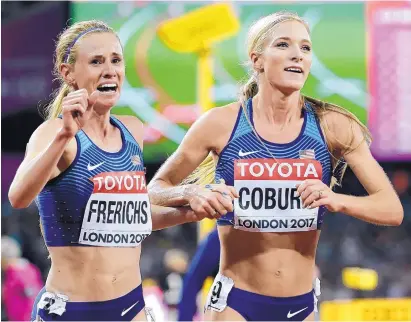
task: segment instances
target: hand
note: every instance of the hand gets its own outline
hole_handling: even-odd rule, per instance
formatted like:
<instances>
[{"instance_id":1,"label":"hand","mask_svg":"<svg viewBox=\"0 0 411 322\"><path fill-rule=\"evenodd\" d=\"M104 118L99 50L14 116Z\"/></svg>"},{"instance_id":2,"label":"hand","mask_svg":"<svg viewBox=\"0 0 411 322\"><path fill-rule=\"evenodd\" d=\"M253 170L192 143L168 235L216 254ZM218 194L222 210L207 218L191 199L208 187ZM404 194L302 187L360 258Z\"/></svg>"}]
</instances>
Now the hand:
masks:
<instances>
[{"instance_id":1,"label":"hand","mask_svg":"<svg viewBox=\"0 0 411 322\"><path fill-rule=\"evenodd\" d=\"M211 219L212 220L218 218L211 215L210 215L206 212L195 212L194 210L190 209L186 211L186 222L199 222L205 218Z\"/></svg>"},{"instance_id":2,"label":"hand","mask_svg":"<svg viewBox=\"0 0 411 322\"><path fill-rule=\"evenodd\" d=\"M233 202L234 198L238 198L239 196L234 187L225 185L224 180L222 180L217 184L210 184L203 186L196 186L194 194L189 203L191 208L201 219L206 218L213 219L217 218L217 219L226 214L233 211Z\"/></svg>"},{"instance_id":3,"label":"hand","mask_svg":"<svg viewBox=\"0 0 411 322\"><path fill-rule=\"evenodd\" d=\"M81 129L82 129L91 116L93 108L99 97L100 93L96 90L90 96L86 89L81 89L70 93L63 99L62 104L63 125L63 129L64 133L68 136L74 136Z\"/></svg>"},{"instance_id":4,"label":"hand","mask_svg":"<svg viewBox=\"0 0 411 322\"><path fill-rule=\"evenodd\" d=\"M303 207L311 209L321 206L325 206L329 211L334 212L338 212L342 210L342 204L339 199L339 195L335 193L326 185L320 180L316 179L307 179L301 184L296 186L297 188L297 193L301 198L303 203Z\"/></svg>"}]
</instances>

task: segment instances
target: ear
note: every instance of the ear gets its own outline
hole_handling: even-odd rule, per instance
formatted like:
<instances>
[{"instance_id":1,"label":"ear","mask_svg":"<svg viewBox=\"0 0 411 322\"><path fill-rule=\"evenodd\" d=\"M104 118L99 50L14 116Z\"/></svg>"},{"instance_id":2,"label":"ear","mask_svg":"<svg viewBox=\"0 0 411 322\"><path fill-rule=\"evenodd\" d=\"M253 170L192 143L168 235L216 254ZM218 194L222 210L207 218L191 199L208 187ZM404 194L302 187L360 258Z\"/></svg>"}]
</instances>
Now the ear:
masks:
<instances>
[{"instance_id":1,"label":"ear","mask_svg":"<svg viewBox=\"0 0 411 322\"><path fill-rule=\"evenodd\" d=\"M253 69L259 73L263 72L264 70L263 65L264 67L264 63L263 56L260 54L255 53L257 52L251 52L250 58L252 63Z\"/></svg>"},{"instance_id":2,"label":"ear","mask_svg":"<svg viewBox=\"0 0 411 322\"><path fill-rule=\"evenodd\" d=\"M60 65L59 72L64 81L71 86L74 86L75 84L75 80L73 75L72 66L69 64L64 63Z\"/></svg>"}]
</instances>

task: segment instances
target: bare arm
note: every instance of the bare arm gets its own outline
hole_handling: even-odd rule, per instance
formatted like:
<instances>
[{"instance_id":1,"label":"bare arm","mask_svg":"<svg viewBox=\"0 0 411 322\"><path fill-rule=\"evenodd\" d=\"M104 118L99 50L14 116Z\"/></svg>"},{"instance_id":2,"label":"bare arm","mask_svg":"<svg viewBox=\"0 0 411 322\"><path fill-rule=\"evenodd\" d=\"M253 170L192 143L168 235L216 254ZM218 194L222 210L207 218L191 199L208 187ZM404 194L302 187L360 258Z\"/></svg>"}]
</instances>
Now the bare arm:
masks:
<instances>
[{"instance_id":1,"label":"bare arm","mask_svg":"<svg viewBox=\"0 0 411 322\"><path fill-rule=\"evenodd\" d=\"M230 197L226 199L219 193L208 191L203 187L195 184L183 185L178 186L189 174L193 172L207 156L210 151L216 151L220 147L225 145L228 139L236 117L225 117L232 112L228 106L211 110L198 119L189 130L185 137L174 154L167 160L154 177L148 186L150 200L155 204L165 206L181 206L190 204L192 209L199 213L206 210L210 215L216 211L224 216L227 210L232 211L232 205ZM236 196L234 189L223 185L220 189L225 189L225 193L230 196Z\"/></svg>"},{"instance_id":2,"label":"bare arm","mask_svg":"<svg viewBox=\"0 0 411 322\"><path fill-rule=\"evenodd\" d=\"M41 191L49 180L57 176L59 172L57 165L63 154L67 145L72 138L64 133L61 129L62 127L62 120L52 120L44 123L34 132L27 146L26 155L22 163L18 169L9 191L9 198L13 207L18 208L23 208L28 207L33 200Z\"/></svg>"},{"instance_id":3,"label":"bare arm","mask_svg":"<svg viewBox=\"0 0 411 322\"><path fill-rule=\"evenodd\" d=\"M363 142L353 151L345 155L344 158L369 195L364 197L359 197L344 195L340 195L342 207L341 212L351 216L371 223L385 225L400 225L403 219L404 212L400 201L385 172L373 157L367 144ZM356 137L360 136L357 128Z\"/></svg>"},{"instance_id":4,"label":"bare arm","mask_svg":"<svg viewBox=\"0 0 411 322\"><path fill-rule=\"evenodd\" d=\"M183 224L185 223L194 222L201 220L202 218L198 216L188 207L165 207L156 205L152 205L151 208L152 214L152 218L153 230L160 230L165 228Z\"/></svg>"},{"instance_id":5,"label":"bare arm","mask_svg":"<svg viewBox=\"0 0 411 322\"><path fill-rule=\"evenodd\" d=\"M163 165L156 174L148 186L149 190L150 198L154 204L172 206L178 206L187 205L192 197L196 194L197 185L186 185L178 186L188 175L194 171L207 156L209 152L215 149L215 144L217 140L216 134L220 133L221 127L219 129L218 115L220 111L213 109L208 112L198 119L192 126L175 152ZM212 127L213 131L209 131Z\"/></svg>"},{"instance_id":6,"label":"bare arm","mask_svg":"<svg viewBox=\"0 0 411 322\"><path fill-rule=\"evenodd\" d=\"M338 113L333 112L328 115L327 122L330 126L327 135L338 146L340 143L340 151L344 151L343 143L348 144L355 149L347 153L341 153L356 176L369 194L370 195L361 197L338 194L327 191L323 197L311 204L312 198L307 203L313 208L323 204L333 211L337 211L370 223L382 225L391 225L395 226L400 225L403 219L403 209L399 199L388 178L381 167L372 155L368 146L364 139L362 132L358 124L351 126L347 117ZM317 191L321 189L312 185L310 190ZM351 141L349 131L353 131L353 136ZM300 188L298 192L302 192Z\"/></svg>"},{"instance_id":7,"label":"bare arm","mask_svg":"<svg viewBox=\"0 0 411 322\"><path fill-rule=\"evenodd\" d=\"M160 230L165 228L174 226L190 222L198 221L204 218L204 216L199 216L192 211L189 207L166 207L152 204L153 203L150 197L153 230ZM140 146L141 149L143 149L143 138L144 132L143 123L137 118L133 116L117 116L127 127L133 136ZM209 217L210 219L213 217Z\"/></svg>"},{"instance_id":8,"label":"bare arm","mask_svg":"<svg viewBox=\"0 0 411 322\"><path fill-rule=\"evenodd\" d=\"M49 180L55 177L61 172L59 169L59 161L64 159L62 156L68 145L78 131L83 127L90 117L92 112L93 107L99 96L99 92L95 91L89 96L88 92L84 88L70 93L62 100L62 119L55 119L44 122L33 134L27 147L25 158L19 168L9 190L9 198L13 207L18 208L23 208L28 207L33 200L41 191ZM62 168L68 168L63 163Z\"/></svg>"}]
</instances>

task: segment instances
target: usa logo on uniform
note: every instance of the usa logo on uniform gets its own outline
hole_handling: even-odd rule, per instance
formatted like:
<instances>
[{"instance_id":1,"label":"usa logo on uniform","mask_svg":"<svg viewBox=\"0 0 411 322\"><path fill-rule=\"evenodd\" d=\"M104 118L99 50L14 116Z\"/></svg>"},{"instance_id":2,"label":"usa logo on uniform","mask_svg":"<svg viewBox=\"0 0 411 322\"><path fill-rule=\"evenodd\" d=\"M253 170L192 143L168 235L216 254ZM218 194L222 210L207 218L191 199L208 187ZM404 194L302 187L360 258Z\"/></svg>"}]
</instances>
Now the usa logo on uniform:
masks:
<instances>
[{"instance_id":1,"label":"usa logo on uniform","mask_svg":"<svg viewBox=\"0 0 411 322\"><path fill-rule=\"evenodd\" d=\"M315 153L314 149L308 149L306 150L300 150L299 153L300 159L315 159Z\"/></svg>"}]
</instances>

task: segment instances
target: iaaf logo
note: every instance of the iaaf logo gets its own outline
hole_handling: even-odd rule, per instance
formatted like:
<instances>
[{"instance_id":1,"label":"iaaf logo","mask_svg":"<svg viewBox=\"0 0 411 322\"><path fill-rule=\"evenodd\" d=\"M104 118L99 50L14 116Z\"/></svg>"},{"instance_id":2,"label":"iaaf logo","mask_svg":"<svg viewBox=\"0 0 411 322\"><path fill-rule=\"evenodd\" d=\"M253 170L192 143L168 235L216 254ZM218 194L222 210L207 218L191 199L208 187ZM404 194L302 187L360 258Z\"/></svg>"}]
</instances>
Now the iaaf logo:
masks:
<instances>
[{"instance_id":1,"label":"iaaf logo","mask_svg":"<svg viewBox=\"0 0 411 322\"><path fill-rule=\"evenodd\" d=\"M276 160L270 159L251 159L247 160L236 160L235 169L235 180L253 180L257 179L262 180L294 180L317 179L321 179L322 175L322 167L320 162L316 160L312 160L280 159Z\"/></svg>"},{"instance_id":2,"label":"iaaf logo","mask_svg":"<svg viewBox=\"0 0 411 322\"><path fill-rule=\"evenodd\" d=\"M93 193L146 193L146 182L144 172L138 171L133 172L109 172L101 173L90 179L94 182L94 188Z\"/></svg>"}]
</instances>

